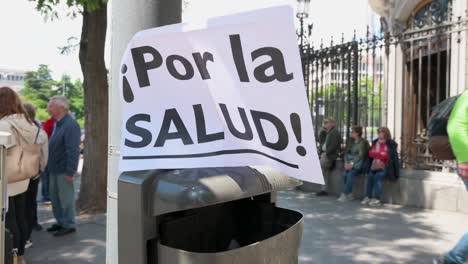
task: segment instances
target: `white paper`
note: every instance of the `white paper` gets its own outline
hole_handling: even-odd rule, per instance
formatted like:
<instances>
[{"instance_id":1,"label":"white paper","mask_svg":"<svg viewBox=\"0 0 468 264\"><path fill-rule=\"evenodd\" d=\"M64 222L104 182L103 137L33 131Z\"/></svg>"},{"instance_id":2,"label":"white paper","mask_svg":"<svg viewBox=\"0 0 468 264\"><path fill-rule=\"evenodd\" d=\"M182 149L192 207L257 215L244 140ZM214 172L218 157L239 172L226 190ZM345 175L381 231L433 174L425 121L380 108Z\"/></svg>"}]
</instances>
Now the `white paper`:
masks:
<instances>
[{"instance_id":1,"label":"white paper","mask_svg":"<svg viewBox=\"0 0 468 264\"><path fill-rule=\"evenodd\" d=\"M157 169L267 165L280 170L293 177L310 182L324 183L316 148L310 112L305 90L294 23L293 9L287 5L211 19L203 26L194 26L181 24L147 30L137 33L129 44L123 58L120 79L120 86L123 118L120 167L121 171Z\"/></svg>"}]
</instances>

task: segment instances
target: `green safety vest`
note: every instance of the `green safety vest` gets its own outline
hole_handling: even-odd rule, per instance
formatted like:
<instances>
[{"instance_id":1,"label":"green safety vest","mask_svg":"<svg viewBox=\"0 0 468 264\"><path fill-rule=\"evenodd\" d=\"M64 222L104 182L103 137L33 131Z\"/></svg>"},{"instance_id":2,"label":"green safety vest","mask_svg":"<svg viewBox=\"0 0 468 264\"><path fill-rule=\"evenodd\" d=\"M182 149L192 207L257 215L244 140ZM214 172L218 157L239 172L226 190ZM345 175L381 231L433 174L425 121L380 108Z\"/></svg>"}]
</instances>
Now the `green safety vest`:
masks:
<instances>
[{"instance_id":1,"label":"green safety vest","mask_svg":"<svg viewBox=\"0 0 468 264\"><path fill-rule=\"evenodd\" d=\"M464 163L468 162L468 89L458 98L454 107L451 112L447 127L447 131L449 136L450 144L458 163Z\"/></svg>"}]
</instances>

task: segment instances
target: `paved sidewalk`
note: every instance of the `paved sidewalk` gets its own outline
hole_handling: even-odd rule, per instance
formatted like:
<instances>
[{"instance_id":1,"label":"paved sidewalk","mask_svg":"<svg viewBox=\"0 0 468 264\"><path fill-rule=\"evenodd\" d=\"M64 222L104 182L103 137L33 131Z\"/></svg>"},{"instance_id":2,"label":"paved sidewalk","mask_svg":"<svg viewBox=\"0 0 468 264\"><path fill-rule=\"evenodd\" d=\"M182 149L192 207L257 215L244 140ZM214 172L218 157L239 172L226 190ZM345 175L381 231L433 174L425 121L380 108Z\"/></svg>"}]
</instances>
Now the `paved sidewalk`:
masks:
<instances>
[{"instance_id":1,"label":"paved sidewalk","mask_svg":"<svg viewBox=\"0 0 468 264\"><path fill-rule=\"evenodd\" d=\"M278 205L303 212L305 216L305 228L303 236L300 259L300 264L319 263L333 264L350 263L374 264L385 263L391 264L402 263L421 264L425 263L432 264L433 257L450 249L456 243L463 233L468 231L468 215L441 211L422 210L389 205L376 209L361 206L359 202L342 203L336 202L336 198L319 198L310 193L290 192L281 193Z\"/></svg>"},{"instance_id":2,"label":"paved sidewalk","mask_svg":"<svg viewBox=\"0 0 468 264\"><path fill-rule=\"evenodd\" d=\"M438 211L430 211L394 206L387 206L377 209L362 207L358 202L344 203L339 203L333 198L317 198L313 194L294 191L280 193L279 200L279 206L298 210L305 214L305 227L300 259L301 264L317 263L334 264L360 263L365 264L394 263L431 263L433 257L451 248L468 228L468 215ZM66 264L105 263L105 215L90 216L83 216L79 217L77 233L63 238L55 238L43 231L33 234L34 247L26 251L27 264ZM49 206L40 206L40 219L45 228L53 222Z\"/></svg>"},{"instance_id":3,"label":"paved sidewalk","mask_svg":"<svg viewBox=\"0 0 468 264\"><path fill-rule=\"evenodd\" d=\"M45 229L55 222L51 210L51 205L47 206L41 205L39 211L39 218L44 230L42 231L33 233L33 247L26 250L26 259L28 264L79 264L92 263L101 264L105 263L106 242L106 216L103 214L92 216L79 216L77 219L77 233L63 237L57 238L46 232Z\"/></svg>"}]
</instances>

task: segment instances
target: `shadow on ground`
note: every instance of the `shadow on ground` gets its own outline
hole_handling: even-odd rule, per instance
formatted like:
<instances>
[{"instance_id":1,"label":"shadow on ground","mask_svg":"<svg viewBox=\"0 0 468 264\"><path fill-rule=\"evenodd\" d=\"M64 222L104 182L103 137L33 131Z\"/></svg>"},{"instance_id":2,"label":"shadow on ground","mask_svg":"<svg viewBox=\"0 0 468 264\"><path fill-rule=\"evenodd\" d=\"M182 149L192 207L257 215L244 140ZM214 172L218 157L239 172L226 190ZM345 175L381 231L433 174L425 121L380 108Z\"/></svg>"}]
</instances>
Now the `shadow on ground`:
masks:
<instances>
[{"instance_id":1,"label":"shadow on ground","mask_svg":"<svg viewBox=\"0 0 468 264\"><path fill-rule=\"evenodd\" d=\"M28 264L74 264L97 263L95 264L105 263L105 256L106 246L105 242L106 232L106 219L104 214L92 216L79 216L77 219L77 233L63 237L57 238L53 236L45 231L37 232L33 232L33 247L26 250L26 259ZM54 223L50 206L40 206L39 211L39 220L45 229Z\"/></svg>"}]
</instances>

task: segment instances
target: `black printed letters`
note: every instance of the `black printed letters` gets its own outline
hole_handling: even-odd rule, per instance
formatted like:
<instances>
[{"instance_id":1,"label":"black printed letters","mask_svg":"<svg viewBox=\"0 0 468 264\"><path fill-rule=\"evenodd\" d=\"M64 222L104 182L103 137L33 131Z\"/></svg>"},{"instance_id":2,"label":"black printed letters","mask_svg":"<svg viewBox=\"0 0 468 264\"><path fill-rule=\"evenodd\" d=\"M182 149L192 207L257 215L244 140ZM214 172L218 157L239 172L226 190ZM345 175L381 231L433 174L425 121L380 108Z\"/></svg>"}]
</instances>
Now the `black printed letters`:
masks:
<instances>
[{"instance_id":1,"label":"black printed letters","mask_svg":"<svg viewBox=\"0 0 468 264\"><path fill-rule=\"evenodd\" d=\"M165 65L167 71L175 80L186 81L198 77L205 81L214 78L209 71L209 62L215 63L215 58L213 54L209 52L196 52L191 54L191 58L185 57L179 54L162 55L155 47L149 46L143 46L130 49L140 89L151 85L149 75L149 71L158 69ZM234 63L240 82L250 82L249 72L248 69L253 68L253 76L258 82L267 83L274 81L285 82L292 80L294 78L293 73L288 73L283 54L280 49L273 47L262 47L250 52L251 62L246 62L240 34L229 35L231 52ZM269 59L260 65L249 67L248 63L255 63L260 57L265 57ZM198 70L198 75L195 74L195 69ZM132 103L133 99L127 101ZM269 74L266 72L271 69Z\"/></svg>"},{"instance_id":2,"label":"black printed letters","mask_svg":"<svg viewBox=\"0 0 468 264\"><path fill-rule=\"evenodd\" d=\"M139 141L133 141L125 138L125 145L132 148L143 148L148 146L152 143L152 139L157 138L154 147L164 147L167 140L179 140L184 145L190 145L194 144L192 137L197 138L197 143L202 144L225 139L225 135L228 131L222 131L214 133L207 133L207 126L210 121L205 119L202 104L193 105L194 120L196 125L196 135L191 135L186 126L183 120L176 109L170 109L166 110L157 135L153 135L151 131L138 125L137 122L146 122L154 126L151 122L150 116L145 114L137 114L128 119L126 126L127 132L142 139ZM289 143L289 136L285 124L277 117L270 113L253 110L249 111L253 122L253 126L249 122L245 109L239 107L236 111L229 111L225 104L218 104L225 122L230 133L236 138L247 141L252 141L254 138L252 127L254 126L257 132L257 137L263 146L279 151L286 149ZM275 128L277 137L278 138L275 142L271 141L271 134L266 133L264 126L267 122ZM235 115L239 115L242 122L241 126L235 126L232 117ZM171 125L174 129L170 132Z\"/></svg>"}]
</instances>

